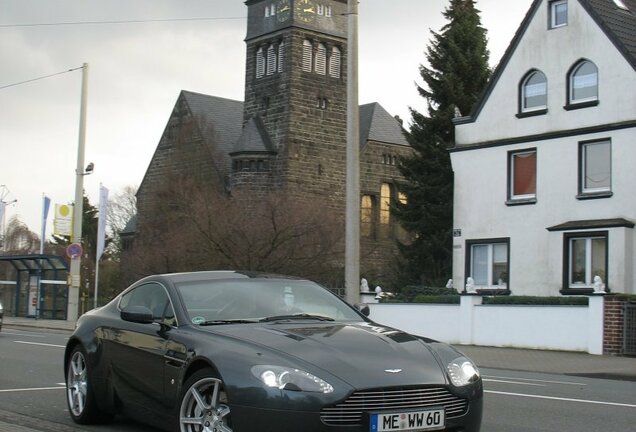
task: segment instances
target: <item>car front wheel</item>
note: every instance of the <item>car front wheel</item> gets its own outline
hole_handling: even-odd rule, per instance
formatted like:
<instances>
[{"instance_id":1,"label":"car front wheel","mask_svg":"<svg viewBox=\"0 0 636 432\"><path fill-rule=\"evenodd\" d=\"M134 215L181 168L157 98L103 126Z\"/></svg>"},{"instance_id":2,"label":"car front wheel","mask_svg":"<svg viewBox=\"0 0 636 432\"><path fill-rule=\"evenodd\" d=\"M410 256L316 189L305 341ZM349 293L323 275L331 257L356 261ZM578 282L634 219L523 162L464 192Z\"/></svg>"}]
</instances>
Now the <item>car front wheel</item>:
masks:
<instances>
[{"instance_id":1,"label":"car front wheel","mask_svg":"<svg viewBox=\"0 0 636 432\"><path fill-rule=\"evenodd\" d=\"M213 377L212 371L207 369L196 372L186 381L181 399L181 403L179 415L179 422L180 432L233 432L230 414L230 409L227 403L227 398L223 387L223 383L220 379Z\"/></svg>"},{"instance_id":2,"label":"car front wheel","mask_svg":"<svg viewBox=\"0 0 636 432\"><path fill-rule=\"evenodd\" d=\"M67 389L67 400L70 414L72 418L76 423L83 424L87 424L103 422L110 420L112 416L102 413L98 408L96 403L92 385L89 380L89 367L86 354L82 346L78 345L72 350L67 367L66 385Z\"/></svg>"}]
</instances>

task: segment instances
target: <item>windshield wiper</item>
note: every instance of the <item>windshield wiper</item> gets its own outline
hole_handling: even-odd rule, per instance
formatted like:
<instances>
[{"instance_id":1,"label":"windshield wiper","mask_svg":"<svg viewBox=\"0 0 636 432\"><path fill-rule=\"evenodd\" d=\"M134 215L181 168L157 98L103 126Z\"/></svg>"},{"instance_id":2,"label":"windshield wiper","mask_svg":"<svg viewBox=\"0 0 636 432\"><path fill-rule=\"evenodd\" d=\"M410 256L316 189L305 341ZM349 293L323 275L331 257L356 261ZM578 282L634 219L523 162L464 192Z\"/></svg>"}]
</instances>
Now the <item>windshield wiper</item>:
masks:
<instances>
[{"instance_id":1,"label":"windshield wiper","mask_svg":"<svg viewBox=\"0 0 636 432\"><path fill-rule=\"evenodd\" d=\"M251 323L255 323L260 322L255 320L241 319L226 319L224 320L211 320L200 323L197 325L204 326L220 325L229 324L238 324Z\"/></svg>"},{"instance_id":2,"label":"windshield wiper","mask_svg":"<svg viewBox=\"0 0 636 432\"><path fill-rule=\"evenodd\" d=\"M330 321L334 321L334 319L326 316L320 315L315 315L303 313L295 313L297 314L281 315L272 316L260 319L259 321L262 322L283 321L286 320L308 320Z\"/></svg>"}]
</instances>

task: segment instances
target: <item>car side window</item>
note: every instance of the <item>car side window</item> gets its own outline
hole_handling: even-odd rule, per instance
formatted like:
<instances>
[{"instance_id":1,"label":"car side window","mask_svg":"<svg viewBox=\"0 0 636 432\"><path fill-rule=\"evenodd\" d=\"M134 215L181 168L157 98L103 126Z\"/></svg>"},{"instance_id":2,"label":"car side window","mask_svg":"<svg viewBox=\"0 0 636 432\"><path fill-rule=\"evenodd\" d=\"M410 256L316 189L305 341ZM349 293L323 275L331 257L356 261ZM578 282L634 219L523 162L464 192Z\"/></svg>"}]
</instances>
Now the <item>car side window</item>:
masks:
<instances>
[{"instance_id":1,"label":"car side window","mask_svg":"<svg viewBox=\"0 0 636 432\"><path fill-rule=\"evenodd\" d=\"M162 285L155 283L149 283L139 286L122 296L120 303L120 309L136 306L142 306L148 308L153 314L153 319L164 322L168 325L175 325L175 316L173 308L169 300L166 290Z\"/></svg>"}]
</instances>

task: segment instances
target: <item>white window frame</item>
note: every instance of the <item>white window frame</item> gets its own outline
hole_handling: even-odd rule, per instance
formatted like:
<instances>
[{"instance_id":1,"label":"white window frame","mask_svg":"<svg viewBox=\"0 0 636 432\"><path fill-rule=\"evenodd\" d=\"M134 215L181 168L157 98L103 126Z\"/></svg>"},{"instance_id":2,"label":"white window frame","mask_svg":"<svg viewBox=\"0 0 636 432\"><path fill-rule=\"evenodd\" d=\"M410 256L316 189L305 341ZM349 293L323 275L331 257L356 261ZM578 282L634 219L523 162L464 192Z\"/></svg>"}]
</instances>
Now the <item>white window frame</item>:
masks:
<instances>
[{"instance_id":1,"label":"white window frame","mask_svg":"<svg viewBox=\"0 0 636 432\"><path fill-rule=\"evenodd\" d=\"M327 48L323 43L319 43L316 50L315 63L315 72L320 75L326 75L327 69Z\"/></svg>"},{"instance_id":2,"label":"white window frame","mask_svg":"<svg viewBox=\"0 0 636 432\"><path fill-rule=\"evenodd\" d=\"M256 53L256 63L255 67L256 71L255 72L256 78L262 78L265 74L266 63L264 51L262 47L259 47Z\"/></svg>"},{"instance_id":3,"label":"white window frame","mask_svg":"<svg viewBox=\"0 0 636 432\"><path fill-rule=\"evenodd\" d=\"M567 0L555 0L549 3L550 19L550 28L557 28L564 27L568 25L569 11L568 4ZM556 14L557 8L562 5L565 5L566 9L566 18L564 23L556 23L557 12Z\"/></svg>"},{"instance_id":4,"label":"white window frame","mask_svg":"<svg viewBox=\"0 0 636 432\"><path fill-rule=\"evenodd\" d=\"M545 74L539 70L534 70L529 72L523 80L521 86L520 99L521 97L520 104L521 112L525 113L543 110L547 110L548 88L548 82L547 78ZM545 104L531 107L526 106L528 83L531 79L538 75L542 76L544 80L545 90L545 97L546 101Z\"/></svg>"},{"instance_id":5,"label":"white window frame","mask_svg":"<svg viewBox=\"0 0 636 432\"><path fill-rule=\"evenodd\" d=\"M590 194L606 192L611 192L612 182L612 151L611 140L607 139L606 140L590 141L580 143L580 164L579 168L580 172L580 184L579 186L581 194ZM586 187L586 182L587 174L586 169L588 157L587 149L595 145L607 145L609 154L609 186L590 188L592 187Z\"/></svg>"},{"instance_id":6,"label":"white window frame","mask_svg":"<svg viewBox=\"0 0 636 432\"><path fill-rule=\"evenodd\" d=\"M267 62L266 73L267 75L271 75L275 73L277 69L277 51L274 45L270 45L267 50Z\"/></svg>"},{"instance_id":7,"label":"white window frame","mask_svg":"<svg viewBox=\"0 0 636 432\"><path fill-rule=\"evenodd\" d=\"M598 233L602 235L594 235L588 232L588 235L576 236L568 236L568 252L568 266L567 271L568 289L588 289L594 287L594 278L596 275L592 274L592 241L595 240L601 239L605 240L605 274L603 279L603 283L607 284L607 266L608 262L607 255L609 251L608 248L608 235L605 233ZM572 272L573 244L575 240L585 240L585 280L583 284L574 284L572 280Z\"/></svg>"},{"instance_id":8,"label":"white window frame","mask_svg":"<svg viewBox=\"0 0 636 432\"><path fill-rule=\"evenodd\" d=\"M329 73L330 77L335 78L341 78L341 73L342 57L341 50L337 47L332 47L331 54L329 58Z\"/></svg>"},{"instance_id":9,"label":"white window frame","mask_svg":"<svg viewBox=\"0 0 636 432\"><path fill-rule=\"evenodd\" d=\"M537 195L537 180L536 182L537 174L537 158L538 154L536 149L528 149L530 150L512 151L509 154L509 160L510 172L508 181L509 183L509 200L520 200L535 199ZM514 194L515 174L515 165L514 161L516 156L530 155L531 154L535 154L535 189L534 193L530 194L522 194L516 195Z\"/></svg>"},{"instance_id":10,"label":"white window frame","mask_svg":"<svg viewBox=\"0 0 636 432\"><path fill-rule=\"evenodd\" d=\"M572 70L568 78L569 94L569 103L573 105L576 104L595 101L598 101L599 97L599 74L598 67L592 62L588 60L583 60L576 64ZM595 85L596 89L596 95L591 97L576 99L574 97L574 91L575 77L578 71L586 64L591 64L596 70L596 81Z\"/></svg>"},{"instance_id":11,"label":"white window frame","mask_svg":"<svg viewBox=\"0 0 636 432\"><path fill-rule=\"evenodd\" d=\"M302 71L306 72L312 72L313 62L313 44L308 40L304 40L303 45Z\"/></svg>"},{"instance_id":12,"label":"white window frame","mask_svg":"<svg viewBox=\"0 0 636 432\"><path fill-rule=\"evenodd\" d=\"M510 244L509 239L498 239L494 240L484 240L483 242L479 240L470 240L467 245L468 255L467 259L469 260L467 268L469 277L473 277L475 273L474 262L475 255L474 248L486 246L488 259L487 266L487 273L486 284L475 284L475 289L486 289L507 290L510 276ZM495 246L499 245L503 245L506 246L506 269L507 276L506 281L500 284L496 281L493 280L493 267L496 262L494 260L494 256Z\"/></svg>"}]
</instances>

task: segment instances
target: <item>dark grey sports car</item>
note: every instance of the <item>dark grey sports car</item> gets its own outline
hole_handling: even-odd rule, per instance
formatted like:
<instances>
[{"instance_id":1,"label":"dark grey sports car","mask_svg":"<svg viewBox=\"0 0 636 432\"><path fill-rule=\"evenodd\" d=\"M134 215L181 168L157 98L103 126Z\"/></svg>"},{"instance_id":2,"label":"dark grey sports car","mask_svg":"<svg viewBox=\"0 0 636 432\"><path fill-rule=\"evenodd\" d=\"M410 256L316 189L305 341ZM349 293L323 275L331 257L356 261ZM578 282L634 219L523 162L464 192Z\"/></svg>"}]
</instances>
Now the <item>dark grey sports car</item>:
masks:
<instances>
[{"instance_id":1,"label":"dark grey sports car","mask_svg":"<svg viewBox=\"0 0 636 432\"><path fill-rule=\"evenodd\" d=\"M64 360L69 411L74 421L82 424L106 421L120 413L168 430L187 432L212 432L425 431L434 430L477 432L481 426L483 385L474 363L450 346L377 324L324 288L310 281L281 276L226 271L157 275L140 280L103 307L82 315L67 345Z\"/></svg>"}]
</instances>

